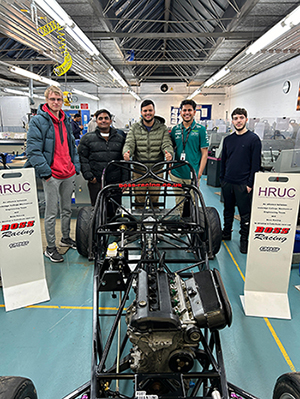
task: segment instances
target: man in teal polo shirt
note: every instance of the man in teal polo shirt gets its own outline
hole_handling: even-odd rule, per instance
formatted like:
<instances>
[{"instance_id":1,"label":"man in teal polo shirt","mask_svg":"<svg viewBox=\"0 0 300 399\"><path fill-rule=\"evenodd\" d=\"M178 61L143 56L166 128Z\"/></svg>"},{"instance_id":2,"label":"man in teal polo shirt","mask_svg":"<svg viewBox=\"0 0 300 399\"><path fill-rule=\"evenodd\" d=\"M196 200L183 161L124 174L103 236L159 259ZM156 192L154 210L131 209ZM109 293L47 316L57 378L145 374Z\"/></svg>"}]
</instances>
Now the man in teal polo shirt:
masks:
<instances>
[{"instance_id":1,"label":"man in teal polo shirt","mask_svg":"<svg viewBox=\"0 0 300 399\"><path fill-rule=\"evenodd\" d=\"M171 137L175 150L175 159L188 161L195 171L200 185L200 179L205 168L207 160L209 143L205 127L197 123L194 119L196 112L196 103L192 100L183 100L180 106L180 114L182 118L182 122L174 127L171 132ZM187 184L191 184L191 178L190 169L187 165L173 170L172 169L171 176L172 182ZM183 210L183 190L176 189L176 203L181 214Z\"/></svg>"}]
</instances>

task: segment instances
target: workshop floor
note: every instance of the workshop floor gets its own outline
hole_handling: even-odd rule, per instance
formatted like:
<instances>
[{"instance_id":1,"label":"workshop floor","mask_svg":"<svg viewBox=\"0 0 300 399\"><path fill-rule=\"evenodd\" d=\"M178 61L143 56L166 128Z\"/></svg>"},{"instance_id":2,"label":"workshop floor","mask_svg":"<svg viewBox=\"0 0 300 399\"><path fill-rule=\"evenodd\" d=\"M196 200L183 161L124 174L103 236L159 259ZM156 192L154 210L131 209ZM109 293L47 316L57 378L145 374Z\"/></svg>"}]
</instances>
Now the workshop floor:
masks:
<instances>
[{"instance_id":1,"label":"workshop floor","mask_svg":"<svg viewBox=\"0 0 300 399\"><path fill-rule=\"evenodd\" d=\"M55 265L45 258L45 267L51 300L45 303L6 313L1 288L0 292L0 322L1 328L0 351L0 375L9 375L26 376L33 381L37 389L39 399L60 399L90 379L92 320L92 285L93 263L79 255L76 250L69 249L64 256L66 262ZM292 320L287 320L245 317L239 295L243 295L246 257L239 252L239 222L235 219L232 242L222 242L220 253L210 263L211 268L219 269L233 309L233 325L221 331L221 338L228 381L263 399L271 399L276 378L283 373L300 370L300 347L299 343L300 319L300 292L294 287L300 284L298 265L292 265L289 293ZM201 188L207 206L213 206L218 210L222 218L223 206L217 193L220 189L206 185L206 179L202 177ZM109 304L105 302L104 307L117 308L119 299L111 299Z\"/></svg>"}]
</instances>

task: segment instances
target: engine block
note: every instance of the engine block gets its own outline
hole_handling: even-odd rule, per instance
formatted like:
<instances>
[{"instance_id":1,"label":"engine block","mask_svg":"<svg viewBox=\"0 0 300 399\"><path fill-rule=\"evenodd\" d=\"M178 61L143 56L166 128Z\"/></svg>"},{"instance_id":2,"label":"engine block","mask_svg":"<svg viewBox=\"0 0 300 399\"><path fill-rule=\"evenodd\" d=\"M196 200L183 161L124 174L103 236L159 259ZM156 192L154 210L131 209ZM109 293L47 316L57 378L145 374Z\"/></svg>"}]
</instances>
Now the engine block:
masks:
<instances>
[{"instance_id":1,"label":"engine block","mask_svg":"<svg viewBox=\"0 0 300 399\"><path fill-rule=\"evenodd\" d=\"M137 273L135 290L136 298L127 310L126 319L128 336L133 345L131 352L131 368L136 372L188 372L194 365L195 351L198 347L202 336L201 328L207 327L211 329L222 328L231 323L231 310L229 302L218 272L209 270L195 273L192 277L184 281L179 275L169 276L166 271L151 269L147 272L141 269Z\"/></svg>"}]
</instances>

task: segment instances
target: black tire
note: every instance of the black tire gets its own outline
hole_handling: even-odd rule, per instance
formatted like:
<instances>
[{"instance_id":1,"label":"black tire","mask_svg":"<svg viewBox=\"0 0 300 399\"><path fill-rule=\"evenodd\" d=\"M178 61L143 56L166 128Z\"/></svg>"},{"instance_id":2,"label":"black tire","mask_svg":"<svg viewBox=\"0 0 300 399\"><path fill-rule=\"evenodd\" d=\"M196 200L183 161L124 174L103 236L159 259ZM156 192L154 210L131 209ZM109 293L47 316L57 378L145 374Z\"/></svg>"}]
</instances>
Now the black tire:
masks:
<instances>
[{"instance_id":1,"label":"black tire","mask_svg":"<svg viewBox=\"0 0 300 399\"><path fill-rule=\"evenodd\" d=\"M299 399L300 397L300 373L298 372L290 372L292 373L287 373L282 375L277 379L276 384L274 388L273 395L273 399Z\"/></svg>"},{"instance_id":2,"label":"black tire","mask_svg":"<svg viewBox=\"0 0 300 399\"><path fill-rule=\"evenodd\" d=\"M218 211L213 207L206 207L208 219L208 223L210 227L211 231L212 245L212 254L215 255L219 252L221 246L222 238L222 234L221 223ZM204 236L204 240L208 242L208 229L206 225L205 227L205 221L204 214L202 208L200 208L200 225L205 231Z\"/></svg>"},{"instance_id":3,"label":"black tire","mask_svg":"<svg viewBox=\"0 0 300 399\"><path fill-rule=\"evenodd\" d=\"M33 383L30 379L25 378L21 377L10 376L8 377L0 377L0 399L37 399L37 393Z\"/></svg>"},{"instance_id":4,"label":"black tire","mask_svg":"<svg viewBox=\"0 0 300 399\"><path fill-rule=\"evenodd\" d=\"M76 230L76 240L77 250L79 254L85 257L88 257L89 253L89 237L91 225L91 220L93 211L93 207L84 207L80 209L80 210L77 217Z\"/></svg>"}]
</instances>

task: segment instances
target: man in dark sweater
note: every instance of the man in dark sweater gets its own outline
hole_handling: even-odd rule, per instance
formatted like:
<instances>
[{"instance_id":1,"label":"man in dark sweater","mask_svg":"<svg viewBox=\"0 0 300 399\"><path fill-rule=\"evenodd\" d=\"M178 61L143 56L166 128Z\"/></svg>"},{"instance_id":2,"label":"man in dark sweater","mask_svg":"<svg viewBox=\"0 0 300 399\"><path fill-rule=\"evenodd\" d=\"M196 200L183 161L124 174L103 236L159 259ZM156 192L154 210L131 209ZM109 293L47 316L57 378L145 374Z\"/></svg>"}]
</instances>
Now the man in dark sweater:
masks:
<instances>
[{"instance_id":1,"label":"man in dark sweater","mask_svg":"<svg viewBox=\"0 0 300 399\"><path fill-rule=\"evenodd\" d=\"M231 240L231 233L234 216L235 205L237 205L241 219L240 224L240 252L247 254L252 193L254 181L254 174L259 171L261 162L261 142L259 137L254 133L248 130L246 126L247 120L247 111L242 108L237 108L231 113L232 123L235 128L235 132L224 139L221 161L221 169L220 176L222 191L224 199L224 226L222 236L223 240Z\"/></svg>"}]
</instances>

